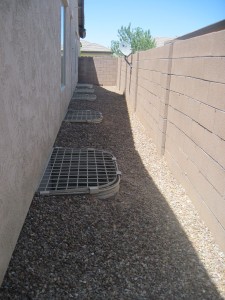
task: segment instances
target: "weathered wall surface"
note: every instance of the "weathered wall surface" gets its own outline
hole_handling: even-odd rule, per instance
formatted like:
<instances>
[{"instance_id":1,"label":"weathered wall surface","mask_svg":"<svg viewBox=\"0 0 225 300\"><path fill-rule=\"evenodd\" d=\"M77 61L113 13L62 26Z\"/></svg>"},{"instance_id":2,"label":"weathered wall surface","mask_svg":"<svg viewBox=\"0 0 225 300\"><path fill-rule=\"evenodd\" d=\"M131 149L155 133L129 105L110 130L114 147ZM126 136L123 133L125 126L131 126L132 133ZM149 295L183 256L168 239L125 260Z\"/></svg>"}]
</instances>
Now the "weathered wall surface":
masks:
<instances>
[{"instance_id":1,"label":"weathered wall surface","mask_svg":"<svg viewBox=\"0 0 225 300\"><path fill-rule=\"evenodd\" d=\"M122 93L125 93L126 88L127 72L131 71L130 70L127 64L124 60L120 59L118 59L118 63L117 76L117 86Z\"/></svg>"},{"instance_id":2,"label":"weathered wall surface","mask_svg":"<svg viewBox=\"0 0 225 300\"><path fill-rule=\"evenodd\" d=\"M79 57L79 77L78 81L81 83L89 83L97 85L113 86L116 85L117 75L117 58L110 56L96 56L92 57Z\"/></svg>"},{"instance_id":3,"label":"weathered wall surface","mask_svg":"<svg viewBox=\"0 0 225 300\"><path fill-rule=\"evenodd\" d=\"M198 209L202 217L206 222L225 250L225 56L225 31L222 31L180 42L174 43L169 101L168 118L166 137L166 147L165 155L171 169L182 184Z\"/></svg>"},{"instance_id":4,"label":"weathered wall surface","mask_svg":"<svg viewBox=\"0 0 225 300\"><path fill-rule=\"evenodd\" d=\"M3 0L0 4L0 126L1 137L0 142L0 257L0 284L2 280L35 191L37 187L65 112L77 81L77 57L73 54L78 45L77 24L77 1L71 2L72 6L66 8L67 19L66 40L66 87L61 88L60 16L61 1L49 1L47 6L45 1L13 0L9 1ZM73 10L73 18L69 17ZM71 64L73 73L71 75Z\"/></svg>"},{"instance_id":5,"label":"weathered wall surface","mask_svg":"<svg viewBox=\"0 0 225 300\"><path fill-rule=\"evenodd\" d=\"M139 53L132 56L132 70L121 58L118 63L118 72L117 85L121 92L124 92L128 103L129 109L135 112L145 127L146 131L156 144L159 152L165 156L172 172L183 185L196 206L200 214L210 228L221 247L225 252L225 30L182 41L177 41L173 44Z\"/></svg>"},{"instance_id":6,"label":"weathered wall surface","mask_svg":"<svg viewBox=\"0 0 225 300\"><path fill-rule=\"evenodd\" d=\"M141 52L134 55L131 59L132 69L123 61L123 65L126 64L127 72L121 72L121 83L120 91L123 86L124 81L126 82L125 95L130 107L132 108L145 126L148 133L154 140L160 153L163 153L165 142L165 136L167 112L168 94L168 85L170 77L169 72L171 68L171 60L170 58L171 46L167 46L163 47Z\"/></svg>"}]
</instances>

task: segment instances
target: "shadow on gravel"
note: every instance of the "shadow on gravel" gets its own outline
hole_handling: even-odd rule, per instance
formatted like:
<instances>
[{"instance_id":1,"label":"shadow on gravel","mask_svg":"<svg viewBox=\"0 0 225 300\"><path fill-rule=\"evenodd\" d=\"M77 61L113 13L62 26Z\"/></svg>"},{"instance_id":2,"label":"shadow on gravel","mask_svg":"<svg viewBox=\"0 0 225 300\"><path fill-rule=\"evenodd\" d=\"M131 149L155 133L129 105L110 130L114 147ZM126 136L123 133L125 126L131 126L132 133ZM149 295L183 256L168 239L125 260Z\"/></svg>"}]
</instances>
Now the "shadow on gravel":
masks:
<instances>
[{"instance_id":1,"label":"shadow on gravel","mask_svg":"<svg viewBox=\"0 0 225 300\"><path fill-rule=\"evenodd\" d=\"M100 110L104 117L103 122L99 124L87 124L81 125L69 123L63 123L55 143L56 146L81 147L93 147L110 151L117 157L119 168L122 172L122 178L120 192L116 199L104 200L99 200L93 196L67 196L35 197L34 198L2 286L0 299L199 299L222 299L211 281L190 242L164 198L157 188L145 169L134 145L126 104L123 96L99 87L95 87L98 99L94 102L78 102L71 104L71 108L87 108Z\"/></svg>"}]
</instances>

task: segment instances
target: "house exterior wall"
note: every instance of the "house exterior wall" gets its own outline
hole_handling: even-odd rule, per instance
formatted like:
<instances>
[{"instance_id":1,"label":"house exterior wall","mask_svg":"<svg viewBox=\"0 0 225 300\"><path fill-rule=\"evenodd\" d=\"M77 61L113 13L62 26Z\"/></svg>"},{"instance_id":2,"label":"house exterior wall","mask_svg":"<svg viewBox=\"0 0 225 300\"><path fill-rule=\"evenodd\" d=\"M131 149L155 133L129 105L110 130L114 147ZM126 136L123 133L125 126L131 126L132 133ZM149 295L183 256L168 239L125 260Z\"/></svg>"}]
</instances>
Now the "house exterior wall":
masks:
<instances>
[{"instance_id":1,"label":"house exterior wall","mask_svg":"<svg viewBox=\"0 0 225 300\"><path fill-rule=\"evenodd\" d=\"M60 10L61 4L60 0L46 2L45 0L34 1L26 0L1 0L0 5L0 129L1 134L0 143L0 258L0 284L6 270L30 205L33 196L41 178L55 139L77 81L79 44L78 27L77 0L69 1L66 10L66 85L61 89L61 61L60 38Z\"/></svg>"},{"instance_id":2,"label":"house exterior wall","mask_svg":"<svg viewBox=\"0 0 225 300\"><path fill-rule=\"evenodd\" d=\"M117 75L117 58L110 56L108 56L104 55L106 56L84 57L79 57L79 80L77 80L81 83L89 83L97 85L114 86L116 85Z\"/></svg>"},{"instance_id":3,"label":"house exterior wall","mask_svg":"<svg viewBox=\"0 0 225 300\"><path fill-rule=\"evenodd\" d=\"M146 131L156 144L159 153L164 154L170 168L174 175L182 184L198 210L202 218L213 233L215 238L225 252L225 30L208 34L181 41L177 41L162 47L138 53L131 57L132 65L132 71L123 59L119 59L117 85L121 92L124 92L130 110L136 114L145 127Z\"/></svg>"}]
</instances>

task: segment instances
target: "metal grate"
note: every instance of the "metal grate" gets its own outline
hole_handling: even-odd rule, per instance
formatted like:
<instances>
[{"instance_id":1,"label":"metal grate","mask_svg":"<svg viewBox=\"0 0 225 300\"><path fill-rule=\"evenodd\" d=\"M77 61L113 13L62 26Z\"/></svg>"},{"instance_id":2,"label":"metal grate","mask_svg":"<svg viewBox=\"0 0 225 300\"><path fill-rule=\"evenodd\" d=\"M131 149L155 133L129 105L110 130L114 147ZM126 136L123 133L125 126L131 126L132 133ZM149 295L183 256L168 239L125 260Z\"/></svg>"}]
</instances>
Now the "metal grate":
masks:
<instances>
[{"instance_id":1,"label":"metal grate","mask_svg":"<svg viewBox=\"0 0 225 300\"><path fill-rule=\"evenodd\" d=\"M73 98L72 96L72 100L84 100L91 101L95 101L97 97L96 96L95 94L82 94L74 93Z\"/></svg>"},{"instance_id":2,"label":"metal grate","mask_svg":"<svg viewBox=\"0 0 225 300\"><path fill-rule=\"evenodd\" d=\"M93 89L93 84L78 83L77 83L77 86L75 87L80 88L86 88Z\"/></svg>"},{"instance_id":3,"label":"metal grate","mask_svg":"<svg viewBox=\"0 0 225 300\"><path fill-rule=\"evenodd\" d=\"M107 198L114 195L119 191L120 173L118 170L116 159L112 154L108 152L89 148L85 149L77 149L56 147L54 148L47 167L37 192L42 195L57 194L84 194L82 193L98 194L98 198Z\"/></svg>"},{"instance_id":4,"label":"metal grate","mask_svg":"<svg viewBox=\"0 0 225 300\"><path fill-rule=\"evenodd\" d=\"M94 93L94 89L92 88L93 89L89 88L76 88L75 91L75 93L79 93L90 94Z\"/></svg>"},{"instance_id":5,"label":"metal grate","mask_svg":"<svg viewBox=\"0 0 225 300\"><path fill-rule=\"evenodd\" d=\"M102 121L103 117L101 112L92 110L69 110L66 115L64 121L69 122L76 122L99 123Z\"/></svg>"}]
</instances>

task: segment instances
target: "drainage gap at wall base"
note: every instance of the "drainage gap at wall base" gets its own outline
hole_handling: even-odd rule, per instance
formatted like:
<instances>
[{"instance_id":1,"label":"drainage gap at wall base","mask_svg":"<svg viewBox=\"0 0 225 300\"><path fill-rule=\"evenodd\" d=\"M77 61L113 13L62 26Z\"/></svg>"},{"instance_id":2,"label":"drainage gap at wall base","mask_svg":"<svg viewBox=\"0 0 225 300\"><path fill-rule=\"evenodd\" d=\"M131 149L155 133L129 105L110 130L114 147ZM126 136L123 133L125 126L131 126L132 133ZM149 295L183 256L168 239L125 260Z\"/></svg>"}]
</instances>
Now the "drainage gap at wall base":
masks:
<instances>
[{"instance_id":1,"label":"drainage gap at wall base","mask_svg":"<svg viewBox=\"0 0 225 300\"><path fill-rule=\"evenodd\" d=\"M91 101L95 101L97 97L95 94L82 94L74 93L73 98L72 96L72 100L84 100Z\"/></svg>"},{"instance_id":2,"label":"drainage gap at wall base","mask_svg":"<svg viewBox=\"0 0 225 300\"><path fill-rule=\"evenodd\" d=\"M66 122L88 123L99 123L102 121L103 117L101 112L92 110L68 110L64 120Z\"/></svg>"},{"instance_id":3,"label":"drainage gap at wall base","mask_svg":"<svg viewBox=\"0 0 225 300\"><path fill-rule=\"evenodd\" d=\"M54 148L46 169L36 194L43 195L76 194L96 194L101 199L105 199L114 196L118 193L120 181L121 173L118 169L116 158L110 153L106 151L91 149L93 148L79 149L55 147L57 148Z\"/></svg>"}]
</instances>

